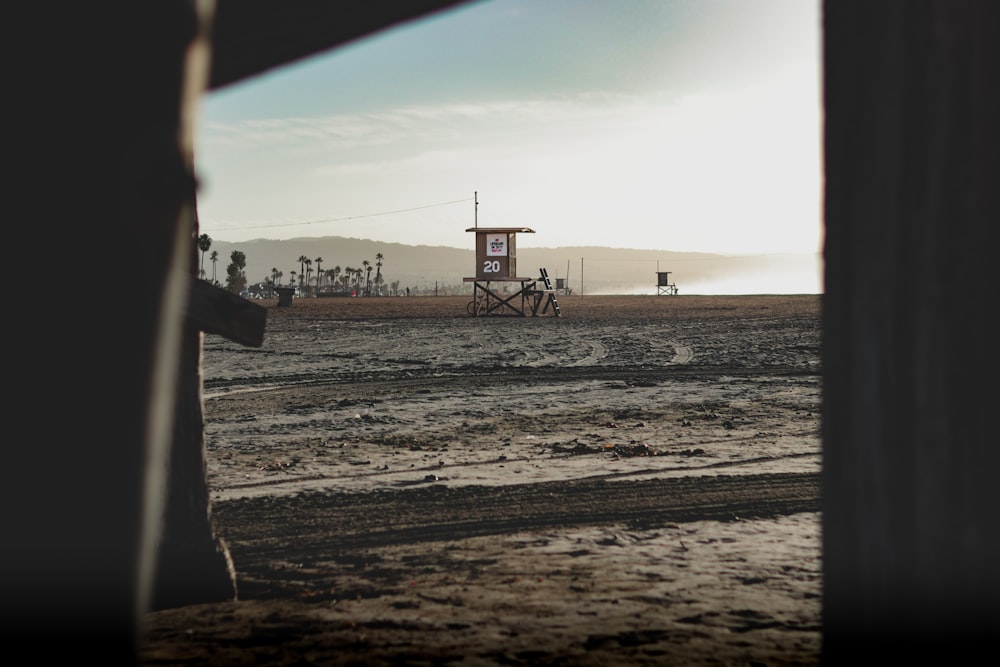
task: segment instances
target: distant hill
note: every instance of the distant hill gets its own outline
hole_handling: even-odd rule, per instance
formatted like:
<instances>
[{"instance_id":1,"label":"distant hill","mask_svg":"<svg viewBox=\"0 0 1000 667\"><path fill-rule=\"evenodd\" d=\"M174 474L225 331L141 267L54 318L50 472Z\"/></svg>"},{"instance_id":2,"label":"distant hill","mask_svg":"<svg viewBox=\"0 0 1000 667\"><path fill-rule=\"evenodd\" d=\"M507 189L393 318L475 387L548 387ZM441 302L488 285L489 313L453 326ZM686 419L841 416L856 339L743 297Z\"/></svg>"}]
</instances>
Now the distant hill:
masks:
<instances>
[{"instance_id":1,"label":"distant hill","mask_svg":"<svg viewBox=\"0 0 1000 667\"><path fill-rule=\"evenodd\" d=\"M657 294L657 272L670 272L669 280L678 286L679 294L819 293L818 258L811 255L754 255L738 256L589 246L544 248L526 248L519 237L517 256L517 274L527 277L538 277L540 268L545 267L552 279L565 278L573 293L598 294ZM313 259L313 277L317 268L315 260L322 257L321 269L325 271L337 267L362 268L365 259L374 267L377 253L382 255L382 274L387 286L397 280L401 290L410 287L412 293L459 293L472 287L462 279L476 274L476 258L472 240L468 249L443 246L409 245L335 236L282 240L260 239L242 242L213 241L204 265L207 276L212 278L213 270L209 257L213 251L219 252L214 276L223 283L232 251L242 251L246 257L246 276L251 283L262 282L271 277L273 267L283 274L278 282L290 283L292 272L300 273L300 255Z\"/></svg>"}]
</instances>

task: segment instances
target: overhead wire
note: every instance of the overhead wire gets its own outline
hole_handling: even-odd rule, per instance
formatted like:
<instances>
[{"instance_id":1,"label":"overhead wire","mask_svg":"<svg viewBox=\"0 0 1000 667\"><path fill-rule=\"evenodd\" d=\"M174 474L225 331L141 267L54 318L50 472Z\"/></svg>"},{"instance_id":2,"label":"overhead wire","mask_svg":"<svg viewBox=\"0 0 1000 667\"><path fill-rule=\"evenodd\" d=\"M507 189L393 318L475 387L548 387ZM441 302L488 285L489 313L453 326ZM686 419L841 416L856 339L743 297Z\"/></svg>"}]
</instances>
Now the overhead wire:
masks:
<instances>
[{"instance_id":1,"label":"overhead wire","mask_svg":"<svg viewBox=\"0 0 1000 667\"><path fill-rule=\"evenodd\" d=\"M312 220L283 223L274 223L258 225L240 226L227 226L225 231L238 230L265 229L299 226L354 220L408 212L444 206L473 201L473 198L461 199L420 206L368 214L327 218Z\"/></svg>"}]
</instances>

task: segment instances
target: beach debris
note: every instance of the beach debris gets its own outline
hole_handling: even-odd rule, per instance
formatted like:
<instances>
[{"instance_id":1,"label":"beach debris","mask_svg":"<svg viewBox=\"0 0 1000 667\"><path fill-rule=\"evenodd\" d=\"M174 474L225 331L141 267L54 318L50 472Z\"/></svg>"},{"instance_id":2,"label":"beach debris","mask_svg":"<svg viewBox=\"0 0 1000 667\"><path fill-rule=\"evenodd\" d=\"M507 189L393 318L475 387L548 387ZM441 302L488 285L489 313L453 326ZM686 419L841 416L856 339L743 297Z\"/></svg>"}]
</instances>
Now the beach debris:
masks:
<instances>
[{"instance_id":1,"label":"beach debris","mask_svg":"<svg viewBox=\"0 0 1000 667\"><path fill-rule=\"evenodd\" d=\"M614 420L610 420L599 424L605 428L609 428L616 429L623 428L623 426ZM643 421L639 421L626 427L629 428L644 428L647 424Z\"/></svg>"},{"instance_id":2,"label":"beach debris","mask_svg":"<svg viewBox=\"0 0 1000 667\"><path fill-rule=\"evenodd\" d=\"M612 458L647 456L655 456L659 455L659 451L655 448L645 443L641 443L625 445L608 443L603 446L605 450L611 449Z\"/></svg>"},{"instance_id":3,"label":"beach debris","mask_svg":"<svg viewBox=\"0 0 1000 667\"><path fill-rule=\"evenodd\" d=\"M263 471L277 471L284 470L293 466L295 462L273 461L275 462L265 463L258 466L258 470Z\"/></svg>"},{"instance_id":4,"label":"beach debris","mask_svg":"<svg viewBox=\"0 0 1000 667\"><path fill-rule=\"evenodd\" d=\"M706 452L700 448L693 449L686 449L675 453L685 456L705 456Z\"/></svg>"},{"instance_id":5,"label":"beach debris","mask_svg":"<svg viewBox=\"0 0 1000 667\"><path fill-rule=\"evenodd\" d=\"M578 455L579 454L587 454L596 453L600 451L580 442L575 438L566 445L554 444L551 447L553 455L561 453Z\"/></svg>"},{"instance_id":6,"label":"beach debris","mask_svg":"<svg viewBox=\"0 0 1000 667\"><path fill-rule=\"evenodd\" d=\"M421 479L402 480L394 482L395 486L409 487L432 482L447 481L449 478L432 474L428 474Z\"/></svg>"}]
</instances>

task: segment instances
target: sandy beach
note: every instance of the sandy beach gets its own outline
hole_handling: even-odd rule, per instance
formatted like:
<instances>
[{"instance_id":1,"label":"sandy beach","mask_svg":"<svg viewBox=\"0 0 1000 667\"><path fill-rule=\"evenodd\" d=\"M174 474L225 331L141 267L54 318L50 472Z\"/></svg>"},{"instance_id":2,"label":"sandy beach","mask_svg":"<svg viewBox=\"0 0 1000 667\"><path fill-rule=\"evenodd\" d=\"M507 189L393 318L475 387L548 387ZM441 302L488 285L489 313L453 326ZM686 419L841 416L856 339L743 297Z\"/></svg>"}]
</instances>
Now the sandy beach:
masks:
<instances>
[{"instance_id":1,"label":"sandy beach","mask_svg":"<svg viewBox=\"0 0 1000 667\"><path fill-rule=\"evenodd\" d=\"M230 548L237 574L239 600L148 613L142 665L608 665L819 665L821 589L819 502L822 296L560 296L560 317L470 317L466 297L296 299L290 307L260 300L268 315L264 346L252 349L206 334L203 364L207 468L217 532Z\"/></svg>"}]
</instances>

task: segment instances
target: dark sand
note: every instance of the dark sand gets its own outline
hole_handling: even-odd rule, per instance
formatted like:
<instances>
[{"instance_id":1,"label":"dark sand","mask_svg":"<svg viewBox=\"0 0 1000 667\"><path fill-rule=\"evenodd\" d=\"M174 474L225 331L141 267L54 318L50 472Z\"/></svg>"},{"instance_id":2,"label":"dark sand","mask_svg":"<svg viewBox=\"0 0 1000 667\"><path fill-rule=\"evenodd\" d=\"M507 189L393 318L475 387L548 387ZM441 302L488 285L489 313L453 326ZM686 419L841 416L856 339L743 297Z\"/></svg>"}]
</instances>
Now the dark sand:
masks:
<instances>
[{"instance_id":1,"label":"dark sand","mask_svg":"<svg viewBox=\"0 0 1000 667\"><path fill-rule=\"evenodd\" d=\"M204 337L204 377L208 469L216 528L231 549L238 576L239 601L150 612L142 665L663 665L818 665L820 649L821 296L560 296L560 317L471 317L464 297L302 299L285 308L267 300L268 322L263 348L245 348L215 336Z\"/></svg>"}]
</instances>

